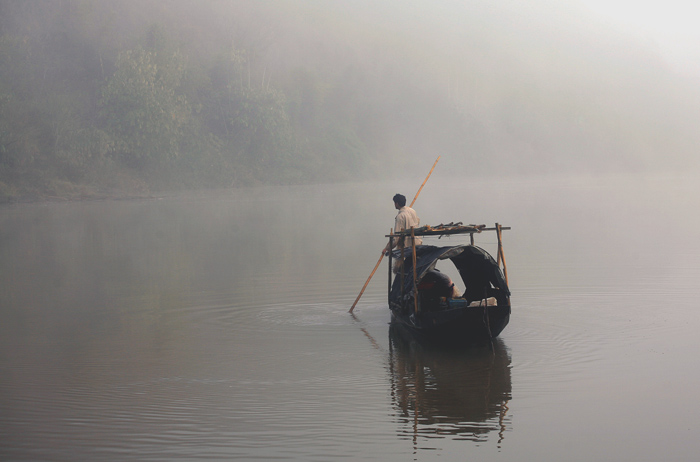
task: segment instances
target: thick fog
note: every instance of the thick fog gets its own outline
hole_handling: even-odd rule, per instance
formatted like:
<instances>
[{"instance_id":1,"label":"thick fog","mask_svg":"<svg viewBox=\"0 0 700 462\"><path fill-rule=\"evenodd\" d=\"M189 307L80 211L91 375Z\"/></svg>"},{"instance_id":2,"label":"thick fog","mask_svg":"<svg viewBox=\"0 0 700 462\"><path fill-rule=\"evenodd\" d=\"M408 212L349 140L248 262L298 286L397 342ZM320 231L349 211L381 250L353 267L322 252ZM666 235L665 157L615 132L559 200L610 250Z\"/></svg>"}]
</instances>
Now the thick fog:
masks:
<instances>
[{"instance_id":1,"label":"thick fog","mask_svg":"<svg viewBox=\"0 0 700 462\"><path fill-rule=\"evenodd\" d=\"M136 189L341 181L422 172L439 154L449 158L454 175L473 176L584 172L632 172L697 168L699 99L696 36L689 21L694 11L682 3L511 1L300 1L66 1L2 1L0 83L4 103L0 116L4 134L0 140L0 193L38 177L55 189L94 186ZM136 90L134 82L144 76L154 81Z\"/></svg>"},{"instance_id":2,"label":"thick fog","mask_svg":"<svg viewBox=\"0 0 700 462\"><path fill-rule=\"evenodd\" d=\"M653 9L650 3L622 3L555 2L547 0L535 2L442 1L324 2L286 2L288 13L281 22L279 34L286 38L271 46L270 63L299 64L334 74L343 68L357 69L368 79L377 79L385 87L386 111L378 122L384 134L382 154L396 162L410 165L413 159L423 159L421 169L437 154L446 154L461 164L459 173L532 173L564 171L634 171L697 166L695 153L699 141L694 128L700 114L700 102L690 43L679 28L676 42L653 21L669 21L688 17L679 3Z\"/></svg>"}]
</instances>

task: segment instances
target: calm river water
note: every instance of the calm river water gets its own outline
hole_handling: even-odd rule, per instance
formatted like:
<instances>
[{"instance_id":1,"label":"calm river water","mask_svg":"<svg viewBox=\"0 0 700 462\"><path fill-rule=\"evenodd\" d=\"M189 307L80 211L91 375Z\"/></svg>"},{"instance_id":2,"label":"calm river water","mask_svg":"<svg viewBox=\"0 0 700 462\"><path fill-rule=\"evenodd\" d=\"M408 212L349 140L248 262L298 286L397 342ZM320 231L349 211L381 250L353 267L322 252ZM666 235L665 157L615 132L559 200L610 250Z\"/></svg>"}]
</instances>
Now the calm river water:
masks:
<instances>
[{"instance_id":1,"label":"calm river water","mask_svg":"<svg viewBox=\"0 0 700 462\"><path fill-rule=\"evenodd\" d=\"M333 461L338 460L469 460L492 461L591 460L688 461L700 454L700 405L695 394L700 387L700 180L690 176L568 177L466 182L446 181L436 171L415 204L424 225L457 221L512 226L503 236L513 303L511 322L493 347L454 352L429 349L392 336L386 299L386 265L378 271L351 317L347 312L377 260L395 215L391 198L398 191L412 199L423 178L397 183L251 189L170 197L158 200L33 204L0 207L0 460L84 461L263 460ZM476 244L494 251L495 235L477 235Z\"/></svg>"}]
</instances>

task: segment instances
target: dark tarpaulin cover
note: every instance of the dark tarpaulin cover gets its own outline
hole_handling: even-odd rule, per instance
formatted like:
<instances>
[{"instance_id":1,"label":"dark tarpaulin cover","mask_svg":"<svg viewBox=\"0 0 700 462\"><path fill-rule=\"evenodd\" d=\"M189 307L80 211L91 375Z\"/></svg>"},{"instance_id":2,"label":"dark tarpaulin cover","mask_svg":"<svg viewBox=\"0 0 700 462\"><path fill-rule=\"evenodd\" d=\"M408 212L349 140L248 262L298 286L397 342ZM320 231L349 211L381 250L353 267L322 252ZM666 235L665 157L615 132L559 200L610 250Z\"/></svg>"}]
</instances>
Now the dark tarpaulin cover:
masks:
<instances>
[{"instance_id":1,"label":"dark tarpaulin cover","mask_svg":"<svg viewBox=\"0 0 700 462\"><path fill-rule=\"evenodd\" d=\"M427 245L418 245L416 249L416 264L417 284L430 269L434 268L437 262L448 258L452 261L459 272L465 287L464 298L471 301L483 298L485 289L492 286L499 289L509 296L510 292L502 272L495 260L484 250L478 247L470 245L464 245L440 247ZM405 268L403 296L404 302L413 298L413 275L412 248L404 248ZM401 304L401 275L395 275L389 299L393 302ZM400 250L395 250L391 253L393 258L400 258Z\"/></svg>"}]
</instances>

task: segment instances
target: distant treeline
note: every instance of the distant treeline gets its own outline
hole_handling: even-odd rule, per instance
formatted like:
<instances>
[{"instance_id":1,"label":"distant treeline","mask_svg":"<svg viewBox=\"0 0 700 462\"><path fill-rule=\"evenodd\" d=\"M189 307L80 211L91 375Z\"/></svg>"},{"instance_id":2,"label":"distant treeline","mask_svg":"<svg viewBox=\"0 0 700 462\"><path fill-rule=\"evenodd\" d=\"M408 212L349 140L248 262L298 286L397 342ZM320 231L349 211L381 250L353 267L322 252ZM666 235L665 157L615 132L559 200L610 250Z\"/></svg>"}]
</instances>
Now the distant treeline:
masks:
<instances>
[{"instance_id":1,"label":"distant treeline","mask_svg":"<svg viewBox=\"0 0 700 462\"><path fill-rule=\"evenodd\" d=\"M156 190L234 186L264 183L301 183L357 179L377 170L413 164L424 156L423 169L439 154L451 154L474 169L488 162L538 170L531 165L557 165L598 152L596 162L610 159L610 151L622 156L621 165L634 161L633 150L650 159L676 135L662 130L652 117L633 108L635 120L627 119L621 107L635 96L618 84L608 85L602 93L578 82L544 84L533 73L547 58L538 53L539 62L519 53L516 59L497 52L510 46L478 35L478 29L460 23L457 30L469 30L472 36L451 36L460 46L421 34L421 15L407 9L406 17L419 18L412 28L382 20L396 15L379 4L361 1L355 11L354 2L280 1L33 0L0 0L0 198L145 193ZM669 76L655 72L650 81L662 83ZM644 92L647 82L635 81L633 89ZM582 66L575 80L592 72ZM611 104L610 94L623 94Z\"/></svg>"},{"instance_id":2,"label":"distant treeline","mask_svg":"<svg viewBox=\"0 0 700 462\"><path fill-rule=\"evenodd\" d=\"M217 28L215 2L124 2L72 0L54 1L11 1L0 3L0 196L35 195L39 196L88 194L93 190L137 193L155 189L225 187L263 182L284 183L348 179L362 174L371 165L368 151L359 134L358 120L349 114L361 103L343 87L353 82L324 81L301 68L292 68L276 76L263 60L271 38L265 35L264 24L228 23L229 33L211 37L207 22ZM244 21L261 8L252 6L248 10L232 8L227 16ZM203 10L204 18L194 17Z\"/></svg>"},{"instance_id":3,"label":"distant treeline","mask_svg":"<svg viewBox=\"0 0 700 462\"><path fill-rule=\"evenodd\" d=\"M196 48L207 33L206 24L170 14L175 2L15 1L0 1L0 196L65 196L107 191L137 193L155 189L222 187L260 182L299 182L353 177L369 167L368 151L352 122L335 117L338 105L352 105L350 97L344 101L338 82L329 88L300 71L273 76L261 61L267 38L250 35L236 24L230 24L232 33L207 51ZM189 2L205 10L208 2Z\"/></svg>"}]
</instances>

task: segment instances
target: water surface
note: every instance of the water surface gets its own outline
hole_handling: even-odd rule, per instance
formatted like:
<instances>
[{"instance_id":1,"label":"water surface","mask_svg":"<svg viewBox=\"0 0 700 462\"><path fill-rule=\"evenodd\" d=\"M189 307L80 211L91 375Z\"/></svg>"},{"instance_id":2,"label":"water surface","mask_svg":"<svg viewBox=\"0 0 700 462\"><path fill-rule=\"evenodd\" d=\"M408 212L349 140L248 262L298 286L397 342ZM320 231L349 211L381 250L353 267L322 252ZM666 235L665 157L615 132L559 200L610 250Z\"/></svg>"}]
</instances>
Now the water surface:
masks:
<instances>
[{"instance_id":1,"label":"water surface","mask_svg":"<svg viewBox=\"0 0 700 462\"><path fill-rule=\"evenodd\" d=\"M390 199L398 190L411 198L423 179L411 183L263 188L175 196L158 200L33 204L0 207L0 459L5 460L465 460L690 460L700 450L694 393L700 385L698 352L700 248L697 237L700 183L692 176L626 176L543 178L460 182L442 181L436 173L415 204L424 225L455 221L512 226L503 236L513 303L511 322L493 347L456 352L423 347L390 331L386 294L387 267L381 266L352 316L346 313L380 255L395 214ZM494 251L495 235L477 235L476 244ZM436 244L458 243L457 238L444 238Z\"/></svg>"}]
</instances>

